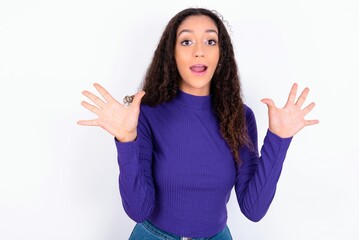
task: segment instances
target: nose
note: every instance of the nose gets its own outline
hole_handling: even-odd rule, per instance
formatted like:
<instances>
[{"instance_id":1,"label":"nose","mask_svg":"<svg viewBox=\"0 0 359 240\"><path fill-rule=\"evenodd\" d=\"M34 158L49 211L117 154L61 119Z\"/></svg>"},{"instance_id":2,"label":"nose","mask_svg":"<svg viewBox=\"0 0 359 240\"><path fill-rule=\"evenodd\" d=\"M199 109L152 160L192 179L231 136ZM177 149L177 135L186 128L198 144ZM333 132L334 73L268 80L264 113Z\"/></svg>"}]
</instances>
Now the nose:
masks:
<instances>
[{"instance_id":1,"label":"nose","mask_svg":"<svg viewBox=\"0 0 359 240\"><path fill-rule=\"evenodd\" d=\"M196 58L199 57L204 57L204 52L203 45L202 47L199 43L195 48L194 53L196 54L194 54Z\"/></svg>"}]
</instances>

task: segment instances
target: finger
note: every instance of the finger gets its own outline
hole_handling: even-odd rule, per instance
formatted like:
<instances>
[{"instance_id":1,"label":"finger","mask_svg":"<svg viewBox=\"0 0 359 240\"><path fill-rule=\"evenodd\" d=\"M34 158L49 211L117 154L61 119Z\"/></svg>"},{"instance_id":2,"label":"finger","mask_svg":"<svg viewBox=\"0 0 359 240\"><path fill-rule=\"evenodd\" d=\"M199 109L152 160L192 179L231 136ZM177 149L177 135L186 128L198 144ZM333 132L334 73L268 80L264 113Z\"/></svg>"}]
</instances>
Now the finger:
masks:
<instances>
[{"instance_id":1,"label":"finger","mask_svg":"<svg viewBox=\"0 0 359 240\"><path fill-rule=\"evenodd\" d=\"M101 108L103 108L106 103L101 99L94 94L88 91L83 91L82 93L98 106Z\"/></svg>"},{"instance_id":2,"label":"finger","mask_svg":"<svg viewBox=\"0 0 359 240\"><path fill-rule=\"evenodd\" d=\"M319 123L319 120L305 120L306 127L307 126L314 125Z\"/></svg>"},{"instance_id":3,"label":"finger","mask_svg":"<svg viewBox=\"0 0 359 240\"><path fill-rule=\"evenodd\" d=\"M313 101L312 103L305 107L303 110L304 115L306 115L311 111L313 111L311 110L315 107L315 103Z\"/></svg>"},{"instance_id":4,"label":"finger","mask_svg":"<svg viewBox=\"0 0 359 240\"><path fill-rule=\"evenodd\" d=\"M302 92L298 99L296 103L297 106L301 107L304 103L306 99L309 92L309 88L305 88Z\"/></svg>"},{"instance_id":5,"label":"finger","mask_svg":"<svg viewBox=\"0 0 359 240\"><path fill-rule=\"evenodd\" d=\"M136 95L135 95L133 100L131 106L133 106L137 108L139 108L142 98L145 94L145 92L143 91L139 91L141 92L136 93Z\"/></svg>"},{"instance_id":6,"label":"finger","mask_svg":"<svg viewBox=\"0 0 359 240\"><path fill-rule=\"evenodd\" d=\"M104 98L107 102L115 100L106 89L99 84L97 83L95 83L94 86Z\"/></svg>"},{"instance_id":7,"label":"finger","mask_svg":"<svg viewBox=\"0 0 359 240\"><path fill-rule=\"evenodd\" d=\"M101 110L97 107L84 101L82 101L81 104L83 106L90 111L96 114L97 115L99 115Z\"/></svg>"},{"instance_id":8,"label":"finger","mask_svg":"<svg viewBox=\"0 0 359 240\"><path fill-rule=\"evenodd\" d=\"M296 83L294 83L291 88L288 98L287 102L285 106L288 106L289 104L293 104L295 100L297 92L298 86L298 84Z\"/></svg>"},{"instance_id":9,"label":"finger","mask_svg":"<svg viewBox=\"0 0 359 240\"><path fill-rule=\"evenodd\" d=\"M94 120L80 120L76 123L79 125L86 126L99 126L98 123L97 119L92 119Z\"/></svg>"}]
</instances>

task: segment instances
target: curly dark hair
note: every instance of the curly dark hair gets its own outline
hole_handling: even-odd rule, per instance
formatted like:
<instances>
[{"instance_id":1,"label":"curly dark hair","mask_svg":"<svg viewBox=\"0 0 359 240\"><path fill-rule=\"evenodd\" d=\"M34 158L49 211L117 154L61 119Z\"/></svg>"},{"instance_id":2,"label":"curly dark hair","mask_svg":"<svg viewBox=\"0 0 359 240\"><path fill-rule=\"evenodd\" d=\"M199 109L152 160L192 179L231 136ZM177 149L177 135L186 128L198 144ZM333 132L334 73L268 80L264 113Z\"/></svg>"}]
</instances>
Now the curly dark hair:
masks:
<instances>
[{"instance_id":1,"label":"curly dark hair","mask_svg":"<svg viewBox=\"0 0 359 240\"><path fill-rule=\"evenodd\" d=\"M141 87L146 93L142 100L142 103L150 106L154 106L169 101L175 97L178 91L181 77L177 68L174 53L176 41L176 34L179 26L187 17L195 15L204 15L210 17L215 23L218 29L220 55L218 65L211 81L210 92L213 105L214 111L219 120L220 130L221 134L228 144L236 163L240 164L239 149L244 146L251 146L247 130L245 115L240 83L240 79L235 59L234 52L230 37L224 24L222 16L215 11L202 8L187 8L176 14L168 23L162 35L156 50L142 82Z\"/></svg>"}]
</instances>

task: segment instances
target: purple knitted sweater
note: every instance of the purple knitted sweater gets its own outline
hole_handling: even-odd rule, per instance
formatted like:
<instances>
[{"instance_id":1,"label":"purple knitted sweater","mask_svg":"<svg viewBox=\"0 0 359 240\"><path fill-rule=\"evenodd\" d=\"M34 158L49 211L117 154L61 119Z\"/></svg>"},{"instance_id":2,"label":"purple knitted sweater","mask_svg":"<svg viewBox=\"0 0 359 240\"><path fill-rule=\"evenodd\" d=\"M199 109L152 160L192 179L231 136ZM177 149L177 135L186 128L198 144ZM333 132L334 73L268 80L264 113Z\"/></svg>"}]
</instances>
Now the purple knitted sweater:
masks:
<instances>
[{"instance_id":1,"label":"purple knitted sweater","mask_svg":"<svg viewBox=\"0 0 359 240\"><path fill-rule=\"evenodd\" d=\"M240 168L236 166L228 146L220 133L218 120L212 110L211 96L195 96L179 91L177 96L171 101L155 107L141 105L138 128L138 136L135 141L126 143L115 141L118 153L118 161L120 169L119 180L120 192L124 209L130 218L137 222L148 220L157 227L165 231L179 236L196 237L209 237L214 235L226 226L227 218L227 211L226 206L234 187L240 209L247 218L253 221L259 221L266 213L274 196L286 154L292 138L280 138L268 130L259 155L258 149L256 119L250 107L245 106L248 130L255 149L254 152L244 147L240 152L241 163Z\"/></svg>"}]
</instances>

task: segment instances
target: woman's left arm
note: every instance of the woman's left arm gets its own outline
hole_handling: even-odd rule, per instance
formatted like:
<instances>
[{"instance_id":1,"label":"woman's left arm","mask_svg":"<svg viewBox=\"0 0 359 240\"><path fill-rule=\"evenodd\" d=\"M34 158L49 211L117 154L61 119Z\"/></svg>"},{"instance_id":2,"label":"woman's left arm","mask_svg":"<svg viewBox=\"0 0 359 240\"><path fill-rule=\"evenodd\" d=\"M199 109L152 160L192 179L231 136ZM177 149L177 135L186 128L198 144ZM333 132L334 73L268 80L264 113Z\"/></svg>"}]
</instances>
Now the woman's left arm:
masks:
<instances>
[{"instance_id":1,"label":"woman's left arm","mask_svg":"<svg viewBox=\"0 0 359 240\"><path fill-rule=\"evenodd\" d=\"M267 104L269 113L269 128L265 137L264 142L259 155L258 149L256 120L251 109L246 106L246 118L248 130L253 147L252 149L245 147L240 151L242 163L237 169L237 175L235 188L238 202L243 213L247 218L253 221L258 221L262 219L268 210L276 191L276 187L281 173L284 160L293 136L304 127L318 123L318 120L305 120L304 116L310 112L314 108L314 103L310 104L302 110L300 110L308 94L309 88L304 89L297 101L294 103L296 96L297 84L293 84L287 102L284 108L280 109L276 107L271 99L264 99L261 101Z\"/></svg>"}]
</instances>

